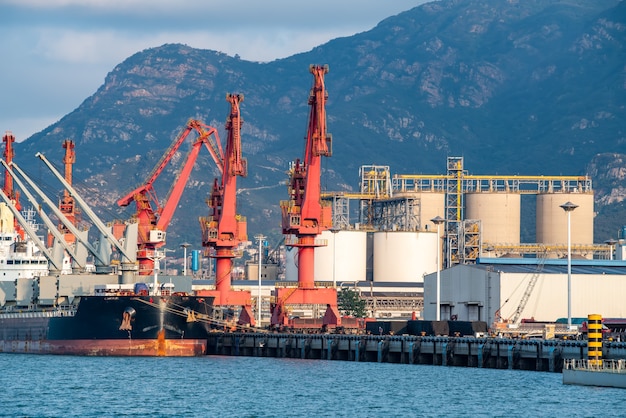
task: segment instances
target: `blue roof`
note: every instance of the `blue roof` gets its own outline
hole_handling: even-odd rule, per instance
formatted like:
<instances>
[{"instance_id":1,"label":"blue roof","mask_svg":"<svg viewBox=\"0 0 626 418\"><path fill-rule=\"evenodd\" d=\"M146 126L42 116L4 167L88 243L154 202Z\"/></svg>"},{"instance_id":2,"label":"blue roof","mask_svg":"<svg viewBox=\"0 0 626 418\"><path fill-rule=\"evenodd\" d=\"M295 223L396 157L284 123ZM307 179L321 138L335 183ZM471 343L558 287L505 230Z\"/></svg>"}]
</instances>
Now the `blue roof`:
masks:
<instances>
[{"instance_id":1,"label":"blue roof","mask_svg":"<svg viewBox=\"0 0 626 418\"><path fill-rule=\"evenodd\" d=\"M554 259L544 260L543 266L539 265L540 260L533 258L484 258L477 260L475 267L487 270L489 268L508 273L533 273L539 270L544 274L567 274L567 260L561 259ZM613 260L583 260L577 259L571 261L571 270L572 274L589 274L600 275L604 274L617 275L626 275L626 262Z\"/></svg>"}]
</instances>

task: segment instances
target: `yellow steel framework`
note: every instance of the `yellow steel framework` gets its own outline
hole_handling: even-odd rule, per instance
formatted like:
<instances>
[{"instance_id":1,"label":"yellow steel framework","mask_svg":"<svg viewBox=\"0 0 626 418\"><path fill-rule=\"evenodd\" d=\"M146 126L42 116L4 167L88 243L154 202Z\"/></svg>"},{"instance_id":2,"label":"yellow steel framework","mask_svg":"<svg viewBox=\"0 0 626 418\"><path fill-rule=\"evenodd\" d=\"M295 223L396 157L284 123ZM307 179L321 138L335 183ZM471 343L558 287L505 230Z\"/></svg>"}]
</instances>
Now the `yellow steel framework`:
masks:
<instances>
[{"instance_id":1,"label":"yellow steel framework","mask_svg":"<svg viewBox=\"0 0 626 418\"><path fill-rule=\"evenodd\" d=\"M471 175L462 173L460 177L453 173L446 175L394 175L392 179L392 189L394 194L429 191L439 191L444 192L449 190L448 183L453 182L453 190L461 189L463 193L476 192L505 192L527 194L554 193L558 192L575 193L592 193L592 182L589 176L514 176L492 175Z\"/></svg>"},{"instance_id":2,"label":"yellow steel framework","mask_svg":"<svg viewBox=\"0 0 626 418\"><path fill-rule=\"evenodd\" d=\"M486 244L481 242L480 220L464 220L463 206L464 193L508 193L531 194L556 193L593 193L591 179L587 176L474 175L470 175L463 169L463 157L447 157L447 175L397 174L392 177L388 166L366 165L360 168L361 183L359 192L331 192L322 194L322 199L332 201L333 209L333 224L335 228L349 228L349 200L359 200L359 228L366 230L383 230L392 228L407 231L422 228L429 220L419 219L421 201L418 195L422 192L438 192L445 193L445 235L444 258L446 267L456 264L474 262ZM546 250L545 246L540 244L526 244L511 246L500 244L488 244L500 253L538 254ZM578 246L572 249L575 254L605 254L608 250L608 246ZM551 245L551 253L560 253L561 249Z\"/></svg>"}]
</instances>

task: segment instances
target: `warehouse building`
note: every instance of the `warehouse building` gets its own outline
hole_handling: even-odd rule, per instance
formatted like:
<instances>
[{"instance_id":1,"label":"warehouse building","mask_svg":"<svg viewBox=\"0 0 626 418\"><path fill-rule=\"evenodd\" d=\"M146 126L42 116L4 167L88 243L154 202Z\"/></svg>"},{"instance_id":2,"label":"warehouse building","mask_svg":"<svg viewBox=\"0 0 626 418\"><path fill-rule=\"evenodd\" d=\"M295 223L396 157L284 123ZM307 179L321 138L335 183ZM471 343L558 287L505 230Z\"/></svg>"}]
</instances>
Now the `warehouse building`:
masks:
<instances>
[{"instance_id":1,"label":"warehouse building","mask_svg":"<svg viewBox=\"0 0 626 418\"><path fill-rule=\"evenodd\" d=\"M619 260L597 260L575 259L571 260L571 275L568 275L568 263L566 259L506 258L488 258L471 265L457 265L440 272L440 316L441 320L452 319L468 321L484 321L490 324L499 319L517 322L530 319L549 322L568 317L568 299L571 304L571 318L581 318L591 314L599 314L606 318L626 318L626 262ZM437 272L424 276L424 308L423 317L428 320L436 319L437 293ZM571 296L568 298L568 280L571 284Z\"/></svg>"}]
</instances>

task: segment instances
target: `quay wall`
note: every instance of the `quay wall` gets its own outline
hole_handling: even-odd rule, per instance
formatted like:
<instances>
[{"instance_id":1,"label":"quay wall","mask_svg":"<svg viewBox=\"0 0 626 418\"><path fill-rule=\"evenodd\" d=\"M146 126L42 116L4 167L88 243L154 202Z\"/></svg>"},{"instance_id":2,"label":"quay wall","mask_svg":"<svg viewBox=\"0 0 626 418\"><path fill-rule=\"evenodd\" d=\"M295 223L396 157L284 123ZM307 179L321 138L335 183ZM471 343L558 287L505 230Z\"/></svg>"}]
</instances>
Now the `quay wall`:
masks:
<instances>
[{"instance_id":1,"label":"quay wall","mask_svg":"<svg viewBox=\"0 0 626 418\"><path fill-rule=\"evenodd\" d=\"M207 346L207 355L216 355L291 358L367 362L376 362L504 369L512 369L557 372L562 372L564 359L587 359L587 341L557 340L457 337L346 335L342 334L242 333L226 333L216 332L209 336ZM603 347L603 355L605 359L626 359L626 342L604 342Z\"/></svg>"}]
</instances>

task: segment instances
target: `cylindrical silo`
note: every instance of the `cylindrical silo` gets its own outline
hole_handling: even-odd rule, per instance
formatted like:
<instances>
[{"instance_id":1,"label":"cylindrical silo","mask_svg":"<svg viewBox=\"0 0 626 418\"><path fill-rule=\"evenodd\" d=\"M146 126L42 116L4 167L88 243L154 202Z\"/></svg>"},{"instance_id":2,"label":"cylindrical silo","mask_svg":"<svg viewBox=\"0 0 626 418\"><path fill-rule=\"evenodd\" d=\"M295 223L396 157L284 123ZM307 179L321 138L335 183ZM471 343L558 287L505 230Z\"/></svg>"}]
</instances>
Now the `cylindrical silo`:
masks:
<instances>
[{"instance_id":1,"label":"cylindrical silo","mask_svg":"<svg viewBox=\"0 0 626 418\"><path fill-rule=\"evenodd\" d=\"M437 234L436 229L431 232L406 232L402 231L386 232L374 232L373 244L374 264L373 281L378 282L423 282L423 276L436 271L437 251Z\"/></svg>"},{"instance_id":2,"label":"cylindrical silo","mask_svg":"<svg viewBox=\"0 0 626 418\"><path fill-rule=\"evenodd\" d=\"M427 192L423 191L417 194L420 200L420 229L423 230L436 231L437 227L430 220L437 217L445 218L445 194L443 191L439 192Z\"/></svg>"},{"instance_id":3,"label":"cylindrical silo","mask_svg":"<svg viewBox=\"0 0 626 418\"><path fill-rule=\"evenodd\" d=\"M315 281L332 281L339 285L343 282L366 281L367 245L367 232L363 231L342 231L335 232L325 231L317 238L327 241L328 246L318 247L315 249L314 264L314 275Z\"/></svg>"},{"instance_id":4,"label":"cylindrical silo","mask_svg":"<svg viewBox=\"0 0 626 418\"><path fill-rule=\"evenodd\" d=\"M572 245L591 245L593 242L594 197L592 193L547 193L537 195L536 212L536 235L538 243L551 244L567 244L567 226L568 218L567 214L561 206L570 201L579 207L570 212L570 223L571 241Z\"/></svg>"},{"instance_id":5,"label":"cylindrical silo","mask_svg":"<svg viewBox=\"0 0 626 418\"><path fill-rule=\"evenodd\" d=\"M514 244L520 244L521 195L518 193L496 192L479 192L465 194L465 219L481 220L481 239L483 243Z\"/></svg>"},{"instance_id":6,"label":"cylindrical silo","mask_svg":"<svg viewBox=\"0 0 626 418\"><path fill-rule=\"evenodd\" d=\"M316 247L314 251L314 281L335 282L340 285L342 281L366 281L367 249L367 231L340 231L336 232L324 231L316 238L327 242L326 246ZM298 281L298 247L286 247L285 276L286 281Z\"/></svg>"},{"instance_id":7,"label":"cylindrical silo","mask_svg":"<svg viewBox=\"0 0 626 418\"><path fill-rule=\"evenodd\" d=\"M435 190L431 191L423 191L408 191L396 192L394 195L395 198L413 198L418 204L418 211L420 212L413 215L419 216L420 221L418 227L419 230L436 230L436 226L430 220L437 217L445 218L445 193L443 190L439 191Z\"/></svg>"}]
</instances>

